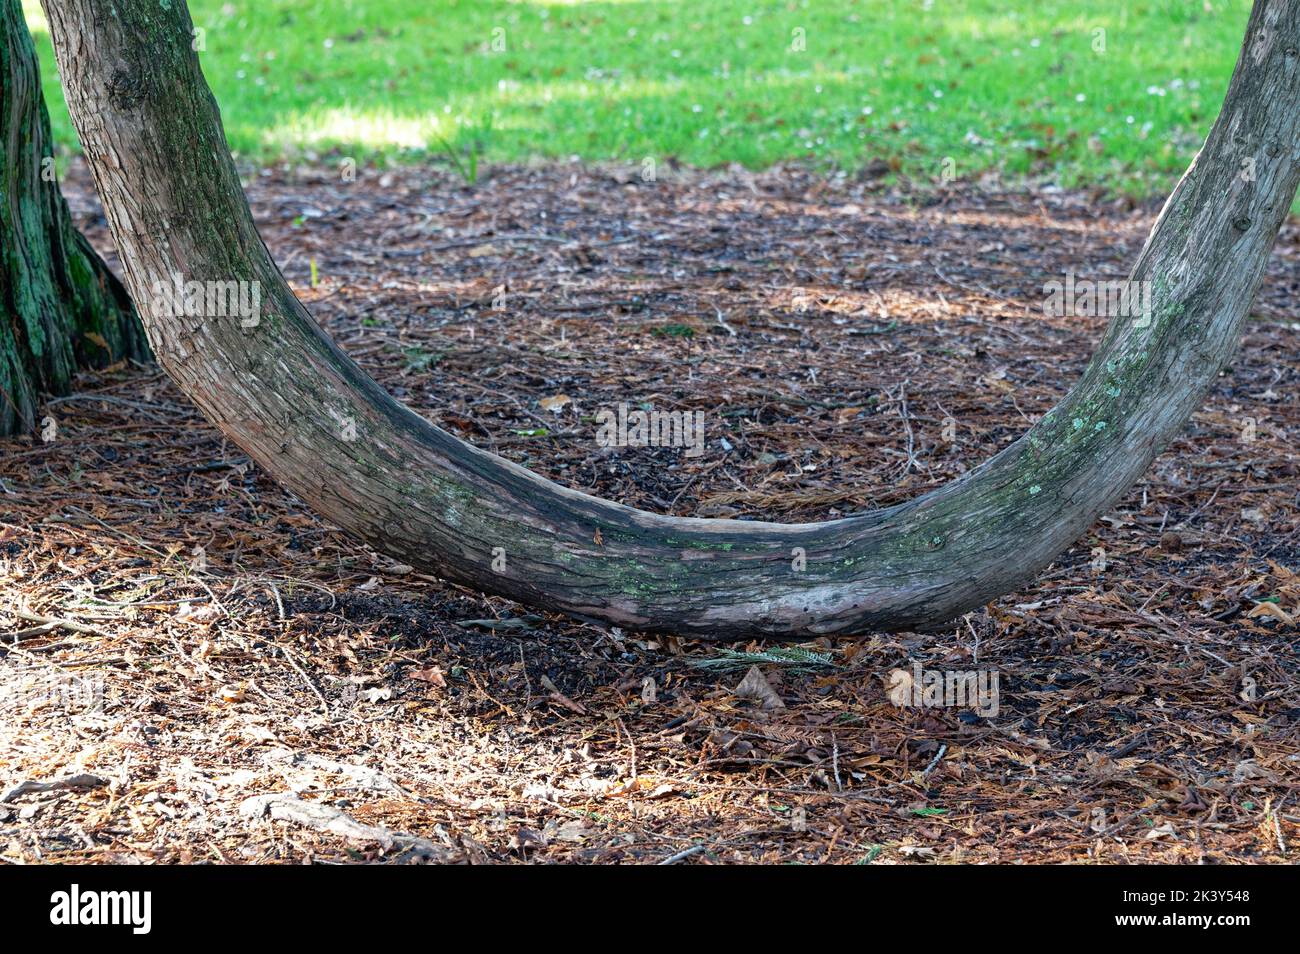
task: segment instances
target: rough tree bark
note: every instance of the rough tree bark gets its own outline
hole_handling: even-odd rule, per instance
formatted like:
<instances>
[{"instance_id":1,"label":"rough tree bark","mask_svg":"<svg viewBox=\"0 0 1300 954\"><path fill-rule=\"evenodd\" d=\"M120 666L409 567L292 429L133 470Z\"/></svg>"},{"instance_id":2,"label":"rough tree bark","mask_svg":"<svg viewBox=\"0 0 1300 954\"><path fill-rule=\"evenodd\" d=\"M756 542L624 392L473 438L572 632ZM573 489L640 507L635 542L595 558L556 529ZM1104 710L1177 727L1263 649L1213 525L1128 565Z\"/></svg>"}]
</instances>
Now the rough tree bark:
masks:
<instances>
[{"instance_id":1,"label":"rough tree bark","mask_svg":"<svg viewBox=\"0 0 1300 954\"><path fill-rule=\"evenodd\" d=\"M77 367L102 366L126 357L142 359L148 355L144 335L134 317L128 294L74 227L53 171L52 144L35 52L19 0L0 0L0 436L29 430L34 426L40 393L68 394Z\"/></svg>"},{"instance_id":2,"label":"rough tree bark","mask_svg":"<svg viewBox=\"0 0 1300 954\"><path fill-rule=\"evenodd\" d=\"M231 319L146 314L146 330L162 365L211 420L265 469L330 519L383 552L451 580L543 607L641 628L723 638L762 634L785 637L938 625L1028 581L1111 507L1184 424L1231 353L1300 179L1300 0L1257 0L1221 115L1201 152L1167 203L1133 269L1132 279L1153 282L1151 320L1115 319L1076 388L1017 442L953 483L908 503L827 523L802 525L674 518L642 512L567 489L453 438L393 400L332 343L288 289L253 225L212 98L189 42L191 23L183 3L148 0L45 0L66 93L138 303L174 272L192 280L260 282L265 305L256 328Z\"/></svg>"}]
</instances>

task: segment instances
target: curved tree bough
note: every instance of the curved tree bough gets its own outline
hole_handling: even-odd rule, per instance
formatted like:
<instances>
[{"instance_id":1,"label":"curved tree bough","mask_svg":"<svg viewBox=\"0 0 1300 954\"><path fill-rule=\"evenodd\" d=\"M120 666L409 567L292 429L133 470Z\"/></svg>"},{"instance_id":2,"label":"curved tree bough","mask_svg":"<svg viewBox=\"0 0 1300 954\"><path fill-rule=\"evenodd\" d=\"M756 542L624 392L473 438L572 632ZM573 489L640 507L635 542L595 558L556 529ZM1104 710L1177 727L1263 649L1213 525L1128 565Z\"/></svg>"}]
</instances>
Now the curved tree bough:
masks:
<instances>
[{"instance_id":1,"label":"curved tree bough","mask_svg":"<svg viewBox=\"0 0 1300 954\"><path fill-rule=\"evenodd\" d=\"M334 522L384 553L454 581L533 605L639 628L723 639L755 635L786 637L938 625L1030 580L1120 498L1184 424L1233 350L1300 177L1300 0L1257 0L1223 109L1198 157L1170 197L1134 267L1131 279L1153 283L1149 322L1115 318L1078 385L1020 440L956 481L907 504L826 523L801 525L676 518L643 512L566 489L448 435L395 401L335 346L292 294L255 230L215 107L190 44L192 24L182 0L44 0L66 94L154 351L168 374L217 426L273 476ZM246 329L237 318L172 317L149 309L157 281L258 281L265 297L260 324ZM806 570L795 570L796 547L806 553Z\"/></svg>"}]
</instances>

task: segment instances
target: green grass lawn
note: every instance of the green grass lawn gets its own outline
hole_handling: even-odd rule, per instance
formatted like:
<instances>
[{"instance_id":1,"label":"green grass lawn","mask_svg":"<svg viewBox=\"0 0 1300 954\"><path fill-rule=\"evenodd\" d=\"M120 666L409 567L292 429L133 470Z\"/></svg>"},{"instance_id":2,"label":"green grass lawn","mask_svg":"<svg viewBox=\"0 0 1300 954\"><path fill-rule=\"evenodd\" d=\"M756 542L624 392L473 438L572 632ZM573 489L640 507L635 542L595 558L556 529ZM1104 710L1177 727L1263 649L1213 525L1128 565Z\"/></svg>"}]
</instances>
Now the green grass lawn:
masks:
<instances>
[{"instance_id":1,"label":"green grass lawn","mask_svg":"<svg viewBox=\"0 0 1300 954\"><path fill-rule=\"evenodd\" d=\"M793 159L853 168L881 159L910 176L938 180L946 170L963 177L992 166L1010 175L1047 175L1064 185L1095 183L1142 194L1163 192L1189 162L1220 105L1247 19L1249 0L685 0L191 0L194 23L203 29L203 68L219 100L232 148L251 161L333 152L358 159L423 159L472 150L486 163L550 156L639 163L671 157L701 167L736 161L752 167ZM24 0L41 55L56 136L69 147L75 143L57 82L45 23L34 0Z\"/></svg>"}]
</instances>

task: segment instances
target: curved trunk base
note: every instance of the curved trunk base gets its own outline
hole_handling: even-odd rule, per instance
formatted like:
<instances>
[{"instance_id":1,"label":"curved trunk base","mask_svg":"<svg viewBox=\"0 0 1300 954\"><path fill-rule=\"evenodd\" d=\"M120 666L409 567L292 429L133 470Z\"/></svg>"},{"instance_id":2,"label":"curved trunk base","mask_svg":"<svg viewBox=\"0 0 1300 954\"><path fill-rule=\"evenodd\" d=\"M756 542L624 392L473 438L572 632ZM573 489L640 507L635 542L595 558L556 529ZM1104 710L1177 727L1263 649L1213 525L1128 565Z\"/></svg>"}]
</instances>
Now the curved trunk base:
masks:
<instances>
[{"instance_id":1,"label":"curved trunk base","mask_svg":"<svg viewBox=\"0 0 1300 954\"><path fill-rule=\"evenodd\" d=\"M273 476L343 528L390 556L457 582L541 607L641 629L685 633L704 638L788 637L941 624L1027 582L1110 508L1184 424L1235 347L1279 227L1300 183L1300 0L1259 0L1222 112L1204 148L1168 202L1131 274L1152 291L1146 314L1114 320L1079 384L1020 440L950 485L902 505L820 525L673 518L640 511L564 488L452 437L396 402L334 345L293 295L257 235L222 133L219 114L189 43L191 22L181 1L164 8L143 0L45 0L68 99L121 253L134 300L158 304L143 319L160 363L206 415ZM260 313L240 320L159 302L172 274L195 282L245 282L261 291Z\"/></svg>"}]
</instances>

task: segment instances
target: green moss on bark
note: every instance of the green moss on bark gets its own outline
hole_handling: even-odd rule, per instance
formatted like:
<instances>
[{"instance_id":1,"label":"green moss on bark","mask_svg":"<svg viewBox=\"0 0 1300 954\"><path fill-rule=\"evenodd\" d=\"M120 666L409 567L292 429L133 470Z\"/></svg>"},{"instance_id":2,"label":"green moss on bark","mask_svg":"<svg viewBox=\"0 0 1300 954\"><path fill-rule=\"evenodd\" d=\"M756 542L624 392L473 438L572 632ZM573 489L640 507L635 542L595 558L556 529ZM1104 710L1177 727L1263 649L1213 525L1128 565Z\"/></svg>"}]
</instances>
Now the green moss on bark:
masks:
<instances>
[{"instance_id":1,"label":"green moss on bark","mask_svg":"<svg viewBox=\"0 0 1300 954\"><path fill-rule=\"evenodd\" d=\"M48 114L41 93L35 51L18 0L0 0L0 435L32 430L42 394L68 394L77 368L103 366L126 358L145 359L149 351L125 290L74 226L53 172Z\"/></svg>"}]
</instances>

